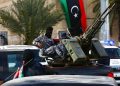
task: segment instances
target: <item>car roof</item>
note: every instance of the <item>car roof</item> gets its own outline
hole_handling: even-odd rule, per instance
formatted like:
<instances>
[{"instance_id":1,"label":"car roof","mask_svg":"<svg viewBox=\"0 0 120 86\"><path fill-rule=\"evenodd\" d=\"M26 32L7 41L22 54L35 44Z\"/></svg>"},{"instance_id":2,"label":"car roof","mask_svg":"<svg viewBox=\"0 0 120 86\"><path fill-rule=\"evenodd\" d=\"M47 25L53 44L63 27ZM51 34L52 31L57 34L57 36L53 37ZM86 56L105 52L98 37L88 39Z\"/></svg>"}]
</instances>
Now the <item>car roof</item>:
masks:
<instances>
[{"instance_id":1,"label":"car roof","mask_svg":"<svg viewBox=\"0 0 120 86\"><path fill-rule=\"evenodd\" d=\"M0 46L0 51L14 51L12 50L17 51L22 51L26 49L40 49L38 47L31 45L6 45L4 46Z\"/></svg>"},{"instance_id":2,"label":"car roof","mask_svg":"<svg viewBox=\"0 0 120 86\"><path fill-rule=\"evenodd\" d=\"M103 45L104 48L119 48L117 46L113 46Z\"/></svg>"},{"instance_id":3,"label":"car roof","mask_svg":"<svg viewBox=\"0 0 120 86\"><path fill-rule=\"evenodd\" d=\"M80 75L43 75L39 76L33 76L21 78L16 79L12 80L11 80L7 82L0 86L33 86L37 84L37 85L44 84L56 84L54 83L59 84L57 85L62 84L76 84L74 83L81 84L94 84L92 85L95 86L105 86L103 85L108 86L117 86L115 80L112 78L104 76L96 76ZM62 85L60 85L60 86L64 86ZM47 85L42 85L45 86ZM83 86L85 85L81 85ZM90 86L88 85L86 85L88 86ZM96 84L98 85L95 85ZM90 85L91 86L93 86L91 85Z\"/></svg>"}]
</instances>

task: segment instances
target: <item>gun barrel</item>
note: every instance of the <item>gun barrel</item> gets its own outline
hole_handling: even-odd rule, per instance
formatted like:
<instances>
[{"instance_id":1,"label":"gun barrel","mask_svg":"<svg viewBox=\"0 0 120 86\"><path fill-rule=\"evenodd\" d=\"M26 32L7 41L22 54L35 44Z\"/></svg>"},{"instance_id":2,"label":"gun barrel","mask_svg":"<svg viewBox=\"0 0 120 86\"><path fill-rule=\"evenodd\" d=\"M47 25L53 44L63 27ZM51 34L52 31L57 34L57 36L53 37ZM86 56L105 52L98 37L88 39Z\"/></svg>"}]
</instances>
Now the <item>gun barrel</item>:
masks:
<instances>
[{"instance_id":1,"label":"gun barrel","mask_svg":"<svg viewBox=\"0 0 120 86\"><path fill-rule=\"evenodd\" d=\"M98 16L95 22L89 27L88 27L87 31L83 34L81 38L82 38L87 41L87 40L91 40L99 30L104 23L105 21L105 19L109 13L110 13L115 6L115 3L114 3L110 5L109 6L99 17Z\"/></svg>"}]
</instances>

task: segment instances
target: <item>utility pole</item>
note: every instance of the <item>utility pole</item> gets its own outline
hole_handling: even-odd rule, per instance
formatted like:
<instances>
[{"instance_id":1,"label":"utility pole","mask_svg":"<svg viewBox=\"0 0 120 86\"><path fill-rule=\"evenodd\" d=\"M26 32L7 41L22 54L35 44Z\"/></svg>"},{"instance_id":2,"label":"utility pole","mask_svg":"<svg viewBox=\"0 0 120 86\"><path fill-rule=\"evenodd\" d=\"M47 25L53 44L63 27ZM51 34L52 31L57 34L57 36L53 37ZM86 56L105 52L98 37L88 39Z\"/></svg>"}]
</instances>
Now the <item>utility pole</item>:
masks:
<instances>
[{"instance_id":1,"label":"utility pole","mask_svg":"<svg viewBox=\"0 0 120 86\"><path fill-rule=\"evenodd\" d=\"M109 15L108 15L105 20L105 22L101 28L100 30L99 37L100 40L109 40L110 38L110 34L109 21ZM101 10L100 8L101 11L101 15L103 13L108 6L109 2L108 1L110 0L100 0L100 4Z\"/></svg>"}]
</instances>

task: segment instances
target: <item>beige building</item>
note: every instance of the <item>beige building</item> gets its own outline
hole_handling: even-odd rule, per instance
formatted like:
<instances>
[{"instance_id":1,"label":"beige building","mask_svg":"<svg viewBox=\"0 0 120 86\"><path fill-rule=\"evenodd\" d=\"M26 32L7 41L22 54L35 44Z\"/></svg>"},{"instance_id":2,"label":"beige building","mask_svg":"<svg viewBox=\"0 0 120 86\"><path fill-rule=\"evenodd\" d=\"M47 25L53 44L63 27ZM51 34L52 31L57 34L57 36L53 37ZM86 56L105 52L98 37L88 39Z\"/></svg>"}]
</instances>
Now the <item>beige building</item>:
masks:
<instances>
[{"instance_id":1,"label":"beige building","mask_svg":"<svg viewBox=\"0 0 120 86\"><path fill-rule=\"evenodd\" d=\"M16 34L11 32L6 28L4 28L1 24L0 27L0 34L6 35L5 36L8 40L8 44L23 44L23 42L22 38L21 38L17 35ZM90 0L83 0L84 2L85 9L87 17L87 26L91 25L92 24L95 17L92 11L93 5L90 5ZM58 31L61 30L66 30L67 27L66 22L64 19L63 21L59 22L56 26L52 26L54 27L54 31L53 38L57 38ZM8 7L12 4L11 1L12 0L0 0L0 8L4 8ZM46 4L47 2L47 4L52 3L52 2L56 4L56 9L59 9L60 7L59 0L47 0ZM0 38L0 45L2 41L1 40ZM113 37L116 38L116 37L117 36Z\"/></svg>"},{"instance_id":2,"label":"beige building","mask_svg":"<svg viewBox=\"0 0 120 86\"><path fill-rule=\"evenodd\" d=\"M4 35L8 41L8 44L22 44L21 38L16 34L11 32L6 28L1 25L0 26L0 35ZM6 8L10 6L11 6L12 3L11 0L0 0L0 8ZM0 46L2 44L4 40L2 40L1 36L0 38Z\"/></svg>"}]
</instances>

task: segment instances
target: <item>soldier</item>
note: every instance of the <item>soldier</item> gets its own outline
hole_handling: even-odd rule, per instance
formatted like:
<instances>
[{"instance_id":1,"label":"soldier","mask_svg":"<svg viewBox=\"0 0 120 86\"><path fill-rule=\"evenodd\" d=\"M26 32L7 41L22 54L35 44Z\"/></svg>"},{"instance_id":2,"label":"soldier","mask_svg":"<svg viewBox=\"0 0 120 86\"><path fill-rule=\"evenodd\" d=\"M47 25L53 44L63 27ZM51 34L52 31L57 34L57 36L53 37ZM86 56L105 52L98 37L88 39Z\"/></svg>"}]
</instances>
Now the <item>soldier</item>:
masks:
<instances>
[{"instance_id":1,"label":"soldier","mask_svg":"<svg viewBox=\"0 0 120 86\"><path fill-rule=\"evenodd\" d=\"M54 59L56 59L60 57L63 57L60 59L65 59L63 58L66 54L66 50L63 44L61 43L60 43L56 45L54 43L53 39L51 39L51 37L53 29L52 27L48 27L46 31L46 34L42 36L37 37L33 42L33 44L35 44L38 48L39 46L41 53L40 51L40 55L42 58L42 54L44 58L44 55L50 57ZM65 35L66 37L66 34Z\"/></svg>"}]
</instances>

